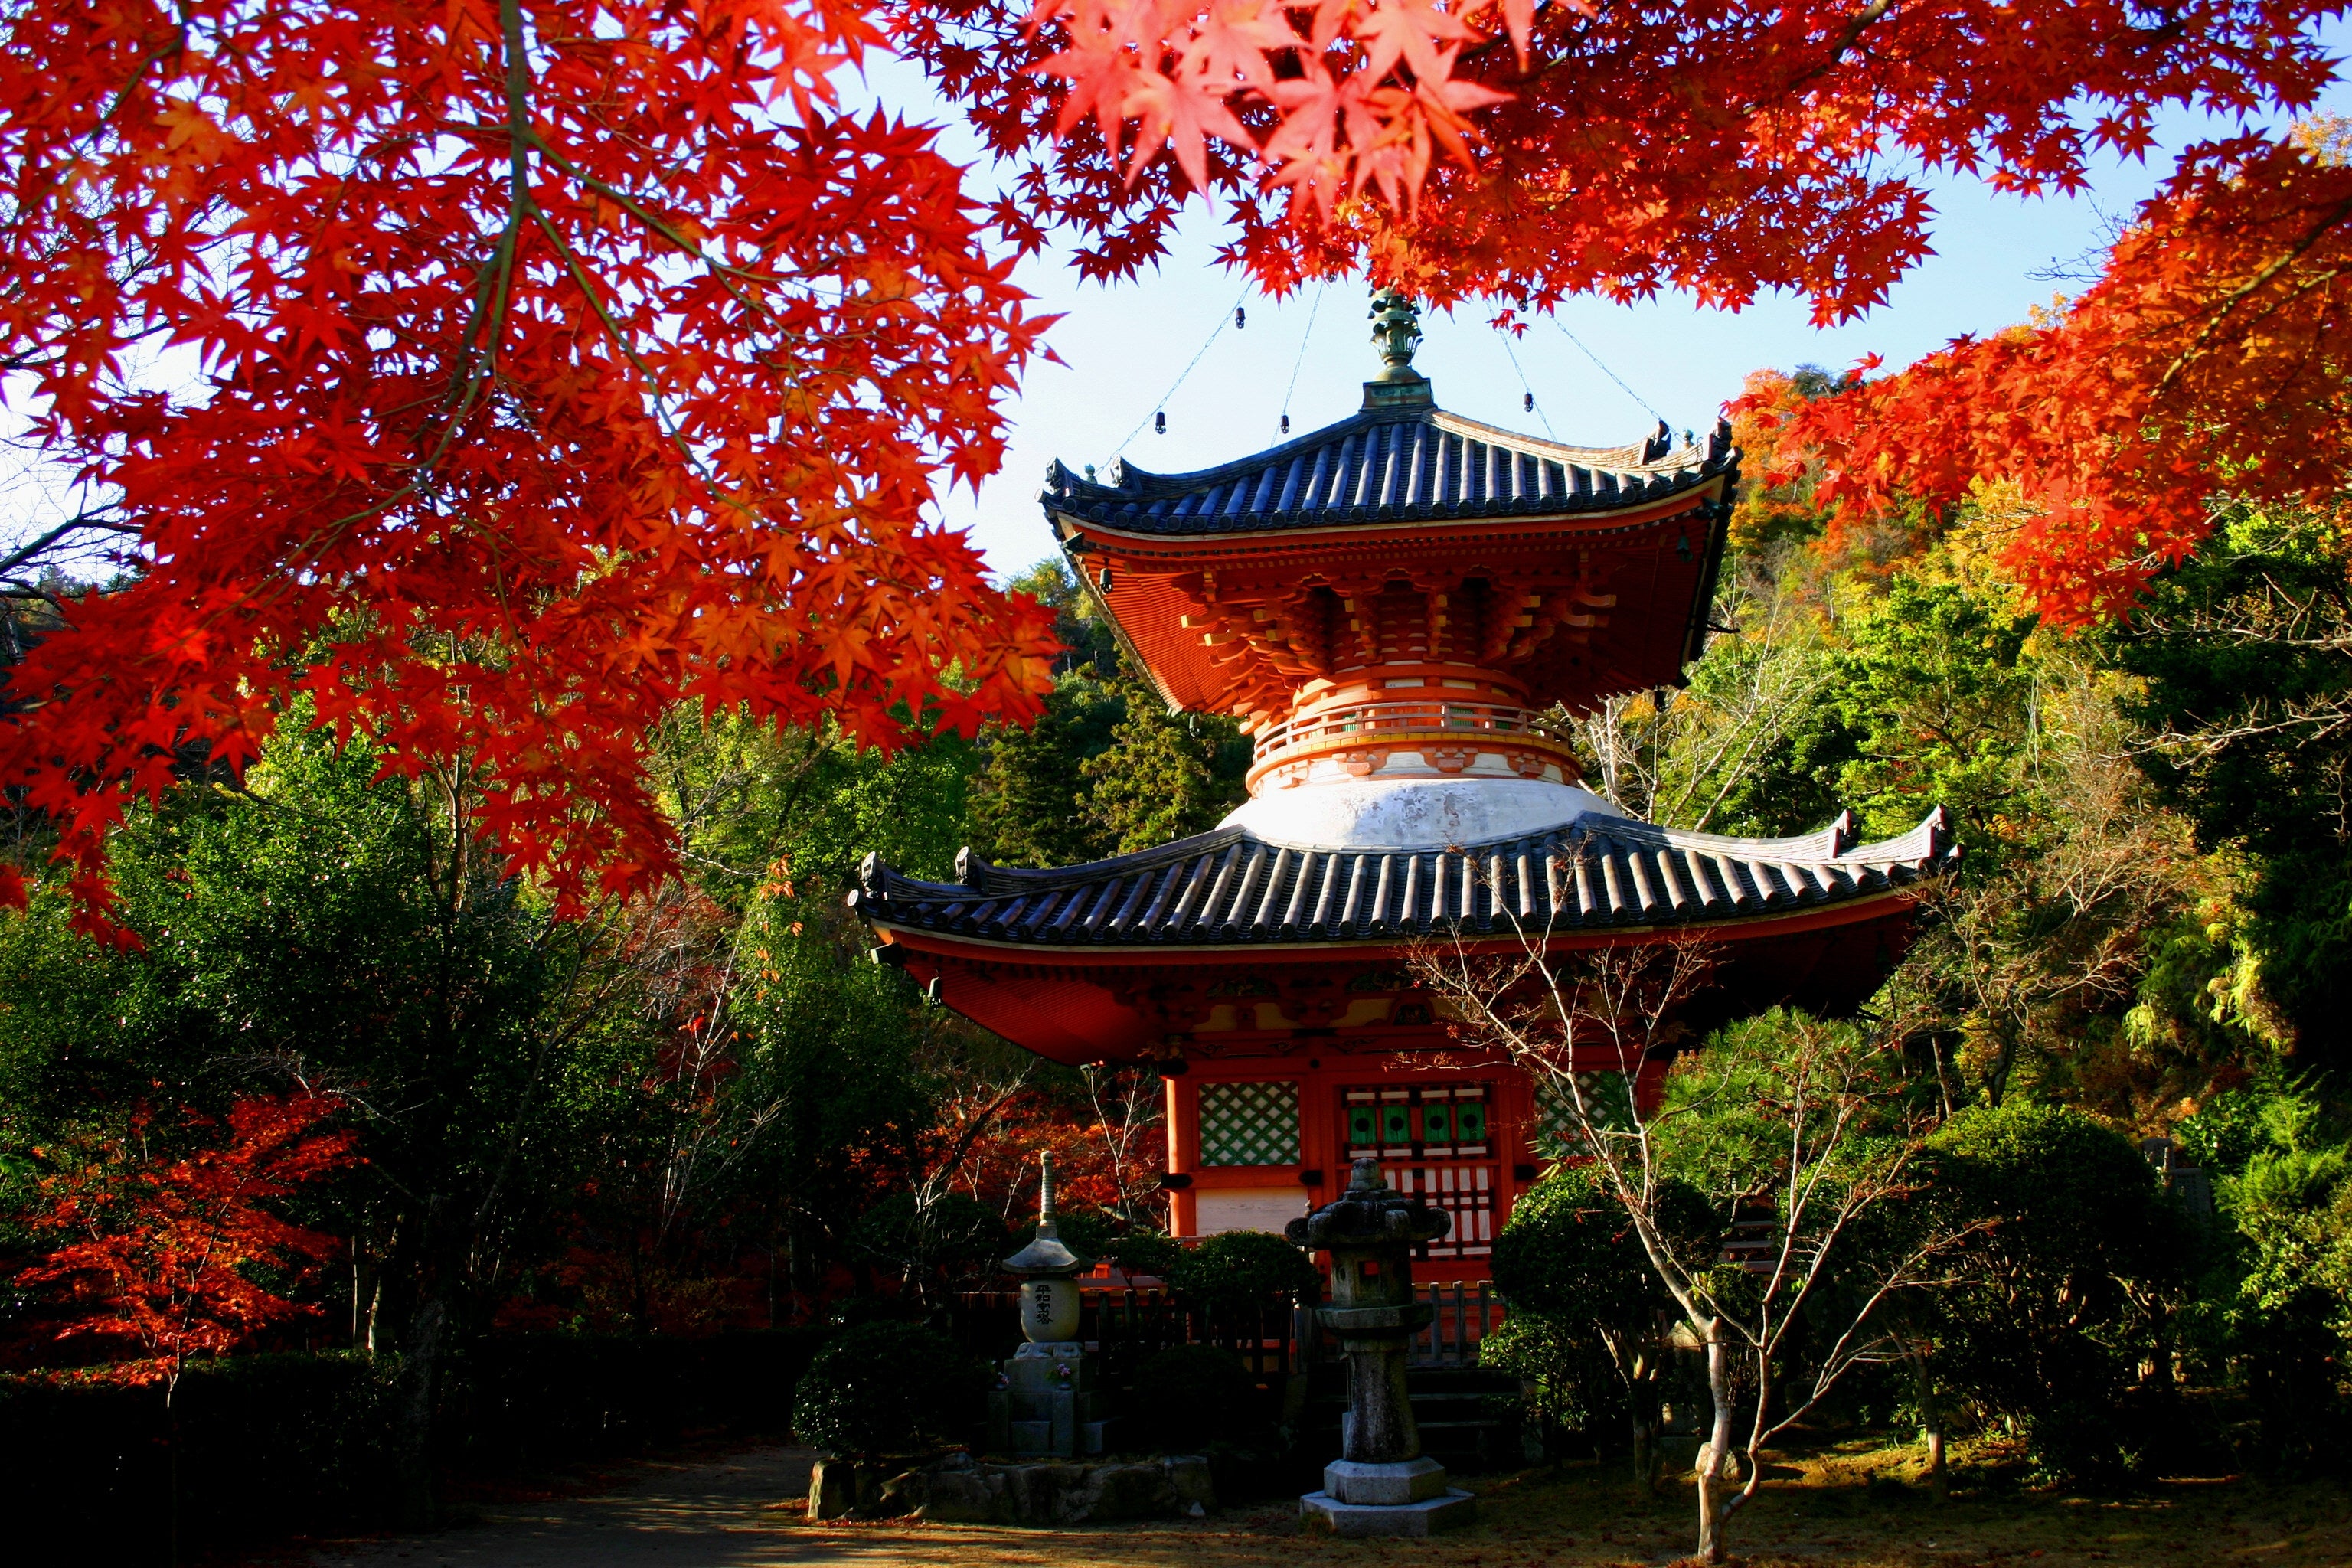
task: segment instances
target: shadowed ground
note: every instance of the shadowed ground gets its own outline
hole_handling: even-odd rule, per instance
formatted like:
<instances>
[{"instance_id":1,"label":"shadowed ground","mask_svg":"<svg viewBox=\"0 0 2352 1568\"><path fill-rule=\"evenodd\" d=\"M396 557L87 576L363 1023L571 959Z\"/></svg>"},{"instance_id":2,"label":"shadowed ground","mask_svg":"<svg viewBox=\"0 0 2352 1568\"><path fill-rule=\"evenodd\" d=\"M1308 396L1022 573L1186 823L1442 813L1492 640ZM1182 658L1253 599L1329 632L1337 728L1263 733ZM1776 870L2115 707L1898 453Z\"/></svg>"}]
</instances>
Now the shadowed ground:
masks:
<instances>
[{"instance_id":1,"label":"shadowed ground","mask_svg":"<svg viewBox=\"0 0 2352 1568\"><path fill-rule=\"evenodd\" d=\"M596 1494L483 1506L477 1523L432 1534L324 1545L304 1560L314 1568L849 1568L885 1563L1066 1568L1612 1568L1669 1563L1688 1549L1693 1527L1688 1490L1677 1486L1655 1502L1637 1502L1617 1472L1581 1465L1469 1484L1483 1494L1477 1526L1431 1542L1338 1542L1300 1535L1294 1503L1260 1504L1200 1521L1059 1531L908 1523L809 1525L801 1517L812 1456L806 1449L762 1448L714 1458L635 1463ZM2352 1563L2352 1493L2325 1481L2282 1487L2234 1479L2161 1483L2132 1496L2101 1500L2018 1489L1978 1488L1939 1505L1906 1485L1909 1457L1860 1447L1774 1468L1775 1484L1740 1522L1734 1543L1746 1568L2309 1568Z\"/></svg>"}]
</instances>

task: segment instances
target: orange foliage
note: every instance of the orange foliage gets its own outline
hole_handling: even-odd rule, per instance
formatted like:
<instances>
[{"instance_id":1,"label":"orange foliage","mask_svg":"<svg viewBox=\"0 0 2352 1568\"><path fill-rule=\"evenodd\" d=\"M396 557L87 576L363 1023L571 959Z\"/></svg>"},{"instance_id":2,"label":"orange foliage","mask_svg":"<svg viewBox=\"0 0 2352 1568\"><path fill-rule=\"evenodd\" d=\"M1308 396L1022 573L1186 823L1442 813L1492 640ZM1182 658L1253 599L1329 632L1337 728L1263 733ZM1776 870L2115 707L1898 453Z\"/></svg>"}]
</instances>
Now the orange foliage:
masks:
<instances>
[{"instance_id":1,"label":"orange foliage","mask_svg":"<svg viewBox=\"0 0 2352 1568\"><path fill-rule=\"evenodd\" d=\"M1003 1106L975 1137L959 1141L961 1152L954 1170L954 1183L1019 1226L1034 1218L1039 1153L1053 1155L1059 1205L1066 1210L1091 1209L1113 1214L1130 1213L1146 1224L1165 1224L1150 1194L1157 1194L1156 1174L1165 1168L1164 1132L1148 1105L1108 1098L1100 1110L1074 1107L1055 1096L1026 1089Z\"/></svg>"},{"instance_id":2,"label":"orange foliage","mask_svg":"<svg viewBox=\"0 0 2352 1568\"><path fill-rule=\"evenodd\" d=\"M297 696L311 698L320 723L377 737L400 773L463 768L516 871L546 879L564 906L649 885L674 864L671 833L640 778L646 729L680 700L802 722L827 713L864 742L1029 714L1050 684L1050 616L989 586L968 539L922 521L938 477L978 482L1002 458L1001 405L1041 331L928 130L837 114L830 75L883 37L866 9L834 0L721 0L684 7L624 0L34 0L10 9L0 55L0 355L49 455L111 494L141 572L118 592L79 597L15 675L0 770L58 825L87 926L106 934L105 837L132 799L154 797L192 760L243 767Z\"/></svg>"},{"instance_id":3,"label":"orange foliage","mask_svg":"<svg viewBox=\"0 0 2352 1568\"><path fill-rule=\"evenodd\" d=\"M2250 137L2198 149L2116 245L2097 284L2050 319L1981 340L1966 339L1904 371L1798 408L1771 404L1754 388L1739 405L1778 440L1780 479L1809 462L1823 466L1817 497L1848 521L1874 514L1903 497L1948 509L1995 481L2011 481L2022 505L1994 556L2044 616L2070 624L2099 618L2127 605L2152 572L2190 552L2210 530L2210 501L2218 493L2323 505L2338 500L2352 468L2352 171L2321 134L2277 143Z\"/></svg>"},{"instance_id":4,"label":"orange foliage","mask_svg":"<svg viewBox=\"0 0 2352 1568\"><path fill-rule=\"evenodd\" d=\"M29 1218L33 1232L68 1239L16 1276L16 1283L47 1295L55 1316L49 1332L56 1341L89 1337L133 1353L114 1373L136 1381L173 1378L190 1356L227 1352L265 1328L313 1310L271 1292L251 1276L256 1268L296 1273L339 1250L336 1238L289 1224L260 1205L352 1162L351 1134L318 1129L337 1107L331 1098L304 1095L242 1100L229 1110L221 1143L163 1159L142 1156L151 1124L143 1108L134 1117L129 1139L107 1144L89 1165L44 1179L39 1187L47 1206Z\"/></svg>"},{"instance_id":5,"label":"orange foliage","mask_svg":"<svg viewBox=\"0 0 2352 1568\"><path fill-rule=\"evenodd\" d=\"M1928 6L1828 0L1756 5L1625 0L1532 6L1527 0L1220 0L1114 5L1101 0L899 0L901 45L970 109L991 150L1019 171L995 217L1031 248L1065 225L1087 242L1079 264L1097 276L1130 276L1159 255L1184 195L1202 190L1227 200L1238 233L1227 253L1272 289L1360 266L1440 303L1479 296L1547 308L1571 292L1643 298L1668 285L1734 307L1777 288L1807 294L1824 321L1855 315L1927 253L1931 208L1910 168L1973 169L2018 192L2077 188L2095 149L2145 153L2159 108L2192 104L2223 113L2313 102L2334 68L2308 26L2332 11L2326 0L2256 0L2168 11L2160 26L2118 0L1954 0Z\"/></svg>"},{"instance_id":6,"label":"orange foliage","mask_svg":"<svg viewBox=\"0 0 2352 1568\"><path fill-rule=\"evenodd\" d=\"M1361 265L1437 302L1489 298L1510 318L1582 291L1631 300L1673 286L1727 307L1785 288L1832 321L1865 310L1927 252L1930 213L1916 169L1972 169L2019 193L2078 187L2095 151L2143 153L2167 105L2247 114L2312 101L2333 70L2310 26L2333 0L2241 0L2149 13L2116 0L1969 0L1693 6L1672 0L715 0L686 8L627 0L31 0L10 10L0 56L0 352L35 436L104 495L137 571L119 592L80 597L14 676L0 767L56 825L86 928L109 935L105 840L125 809L203 758L241 768L298 697L340 732L366 731L402 773L461 775L512 868L551 887L562 909L652 885L675 866L672 833L641 780L647 726L680 700L800 722L830 714L864 742L1031 715L1050 682L1047 613L989 587L969 541L922 521L936 479L978 480L1003 454L1001 401L1040 340L992 235L1026 252L1075 231L1086 273L1129 276L1159 255L1187 193L1230 201L1230 258L1275 291ZM1895 487L1946 499L1981 475L2023 473L2049 513L2016 547L2022 571L2059 614L2095 614L2196 534L2191 494L2223 479L2308 496L2343 470L2333 356L2345 174L2295 150L2246 139L2193 157L2063 323L1975 343L1806 416L1840 504L1868 505ZM832 78L883 42L926 65L1014 174L982 218L927 130L837 114Z\"/></svg>"}]
</instances>

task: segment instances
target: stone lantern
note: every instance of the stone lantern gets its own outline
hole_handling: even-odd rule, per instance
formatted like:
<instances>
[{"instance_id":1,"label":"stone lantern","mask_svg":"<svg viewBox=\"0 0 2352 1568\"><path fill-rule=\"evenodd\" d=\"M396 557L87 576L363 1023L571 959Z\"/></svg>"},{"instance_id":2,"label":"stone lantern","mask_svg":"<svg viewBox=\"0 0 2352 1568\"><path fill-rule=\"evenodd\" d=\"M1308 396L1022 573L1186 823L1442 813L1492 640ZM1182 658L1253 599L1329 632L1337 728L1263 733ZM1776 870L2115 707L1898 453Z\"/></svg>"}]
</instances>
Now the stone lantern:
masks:
<instances>
[{"instance_id":1,"label":"stone lantern","mask_svg":"<svg viewBox=\"0 0 2352 1568\"><path fill-rule=\"evenodd\" d=\"M1375 1158L1356 1160L1349 1187L1335 1202L1286 1226L1291 1242L1330 1257L1330 1304L1318 1310L1319 1322L1339 1336L1349 1363L1350 1405L1343 1433L1343 1456L1325 1468L1323 1489L1302 1498L1302 1515L1344 1536L1420 1535L1468 1519L1475 1503L1469 1492L1450 1487L1444 1467L1423 1454L1408 1396L1406 1347L1412 1333L1430 1321L1430 1310L1412 1300L1411 1248L1448 1234L1451 1217L1389 1187Z\"/></svg>"},{"instance_id":2,"label":"stone lantern","mask_svg":"<svg viewBox=\"0 0 2352 1568\"><path fill-rule=\"evenodd\" d=\"M990 1399L990 1447L1018 1455L1056 1455L1066 1458L1106 1450L1108 1423L1101 1418L1093 1362L1077 1338L1083 1300L1075 1278L1092 1265L1072 1252L1058 1236L1050 1155L1041 1155L1040 1216L1034 1238L1002 1266L1021 1279L1019 1310L1024 1342L1004 1364L999 1387Z\"/></svg>"}]
</instances>

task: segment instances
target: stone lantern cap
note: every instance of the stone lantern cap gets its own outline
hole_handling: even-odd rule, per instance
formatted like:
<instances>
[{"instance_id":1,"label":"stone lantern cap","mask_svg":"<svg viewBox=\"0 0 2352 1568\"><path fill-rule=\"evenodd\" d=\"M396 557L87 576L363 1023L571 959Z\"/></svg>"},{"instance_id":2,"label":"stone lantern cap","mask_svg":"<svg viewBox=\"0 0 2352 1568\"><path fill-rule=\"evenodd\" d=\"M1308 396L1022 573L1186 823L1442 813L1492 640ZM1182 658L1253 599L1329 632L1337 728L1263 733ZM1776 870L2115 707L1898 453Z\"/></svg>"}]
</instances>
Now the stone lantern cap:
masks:
<instances>
[{"instance_id":1,"label":"stone lantern cap","mask_svg":"<svg viewBox=\"0 0 2352 1568\"><path fill-rule=\"evenodd\" d=\"M1090 1268L1092 1262L1074 1253L1058 1237L1058 1225L1055 1215L1051 1155L1041 1155L1041 1183L1039 1220L1034 1240L1001 1265L1008 1272L1027 1279L1055 1279L1071 1277Z\"/></svg>"},{"instance_id":2,"label":"stone lantern cap","mask_svg":"<svg viewBox=\"0 0 2352 1568\"><path fill-rule=\"evenodd\" d=\"M1387 1185L1376 1158L1355 1160L1350 1185L1337 1200L1310 1215L1289 1222L1285 1234L1292 1243L1313 1250L1359 1250L1411 1246L1444 1237L1452 1228L1451 1215Z\"/></svg>"}]
</instances>

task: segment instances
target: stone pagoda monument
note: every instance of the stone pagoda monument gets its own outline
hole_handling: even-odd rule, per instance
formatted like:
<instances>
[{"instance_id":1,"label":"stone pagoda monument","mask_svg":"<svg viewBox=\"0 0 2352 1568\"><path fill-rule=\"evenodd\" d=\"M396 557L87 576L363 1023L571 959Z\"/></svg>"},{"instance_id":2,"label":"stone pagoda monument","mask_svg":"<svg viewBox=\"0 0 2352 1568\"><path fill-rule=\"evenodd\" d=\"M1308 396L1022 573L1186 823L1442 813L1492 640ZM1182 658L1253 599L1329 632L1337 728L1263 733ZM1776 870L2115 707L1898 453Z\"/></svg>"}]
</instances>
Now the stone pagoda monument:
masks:
<instances>
[{"instance_id":1,"label":"stone pagoda monument","mask_svg":"<svg viewBox=\"0 0 2352 1568\"><path fill-rule=\"evenodd\" d=\"M1475 1505L1471 1493L1450 1487L1444 1467L1423 1454L1409 1402L1406 1357L1409 1337L1430 1321L1431 1310L1412 1300L1412 1249L1446 1236L1451 1216L1389 1186L1377 1157L1356 1160L1350 1184L1335 1202L1288 1225L1286 1235L1296 1245L1329 1255L1331 1302L1317 1313L1321 1323L1339 1337L1349 1363L1349 1410L1344 1423L1342 1457L1324 1468L1324 1489L1301 1498L1304 1518L1343 1536L1420 1536L1469 1519Z\"/></svg>"},{"instance_id":2,"label":"stone pagoda monument","mask_svg":"<svg viewBox=\"0 0 2352 1568\"><path fill-rule=\"evenodd\" d=\"M1075 1277L1091 1266L1059 1239L1050 1154L1041 1155L1040 1216L1034 1238L1002 1266L1023 1280L1018 1296L1021 1324L1025 1342L1003 1365L999 1388L989 1396L989 1445L992 1449L1022 1457L1096 1455L1106 1450L1110 1423L1103 1417L1094 1363L1078 1337L1082 1300Z\"/></svg>"}]
</instances>

